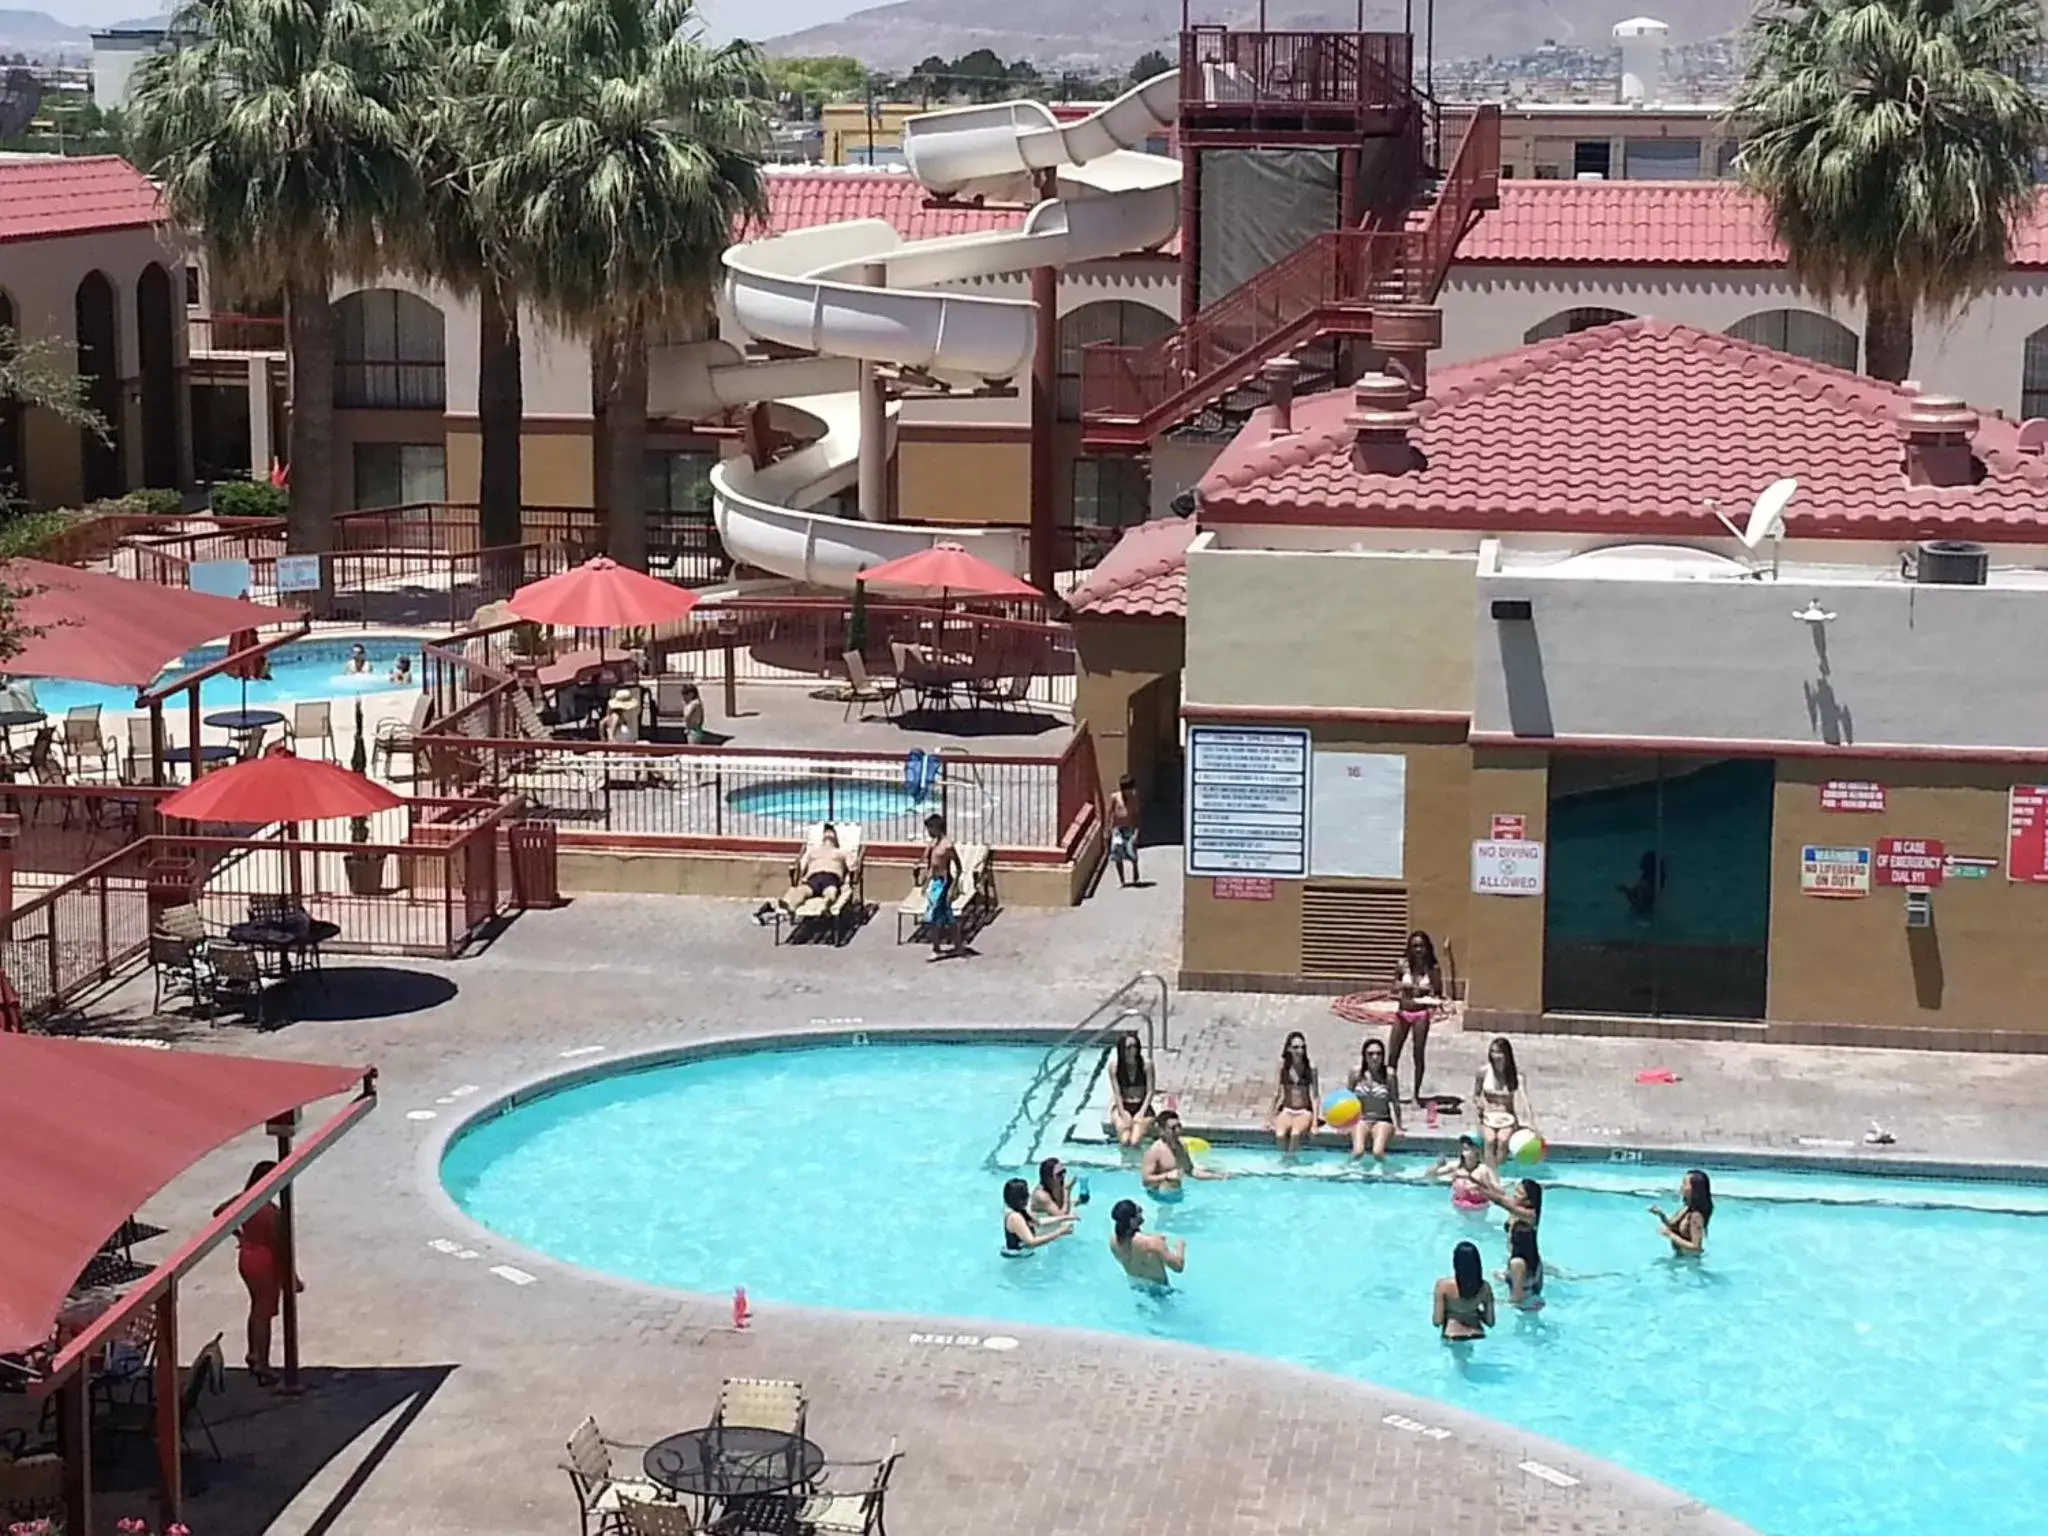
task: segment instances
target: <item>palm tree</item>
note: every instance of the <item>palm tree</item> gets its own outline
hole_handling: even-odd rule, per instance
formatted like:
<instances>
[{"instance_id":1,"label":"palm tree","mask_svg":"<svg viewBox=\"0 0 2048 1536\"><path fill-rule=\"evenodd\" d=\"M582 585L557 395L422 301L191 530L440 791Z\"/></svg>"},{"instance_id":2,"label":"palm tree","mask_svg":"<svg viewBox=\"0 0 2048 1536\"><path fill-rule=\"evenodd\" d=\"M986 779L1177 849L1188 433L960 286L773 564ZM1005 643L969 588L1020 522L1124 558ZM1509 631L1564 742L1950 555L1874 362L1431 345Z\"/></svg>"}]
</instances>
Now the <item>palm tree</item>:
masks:
<instances>
[{"instance_id":1,"label":"palm tree","mask_svg":"<svg viewBox=\"0 0 2048 1536\"><path fill-rule=\"evenodd\" d=\"M2040 0L1782 0L1751 23L1747 71L1729 111L1749 129L1739 157L1743 179L1763 197L1795 278L1819 297L1860 300L1866 312L1866 369L1876 377L1900 383L1911 369L1915 317L1954 310L1984 288L2006 264L2012 228L2035 207L2034 158L2048 136L2048 116L2024 80L2044 42Z\"/></svg>"},{"instance_id":2,"label":"palm tree","mask_svg":"<svg viewBox=\"0 0 2048 1536\"><path fill-rule=\"evenodd\" d=\"M292 404L288 548L304 553L331 547L335 481L333 403L335 338L331 300L336 279L377 270L379 234L417 213L414 172L401 103L418 58L381 12L362 0L199 0L177 14L172 30L195 41L144 61L134 83L128 122L139 160L161 186L169 222L201 238L216 272L242 291L282 291L286 309Z\"/></svg>"},{"instance_id":3,"label":"palm tree","mask_svg":"<svg viewBox=\"0 0 2048 1536\"><path fill-rule=\"evenodd\" d=\"M435 0L412 23L430 67L417 77L418 96L409 104L421 180L422 214L403 234L409 261L426 276L475 301L479 323L478 387L480 547L503 551L522 542L520 440L523 418L518 274L520 259L506 231L476 194L481 167L496 151L487 137L495 121L485 102L491 76L513 35L507 0ZM488 587L494 573L482 573Z\"/></svg>"},{"instance_id":4,"label":"palm tree","mask_svg":"<svg viewBox=\"0 0 2048 1536\"><path fill-rule=\"evenodd\" d=\"M765 215L765 195L755 153L765 139L762 74L755 51L745 43L713 48L700 41L691 0L527 0L512 12L513 45L501 54L485 99L496 118L492 140L507 151L483 167L477 192L487 211L533 259L532 292L546 311L590 339L599 423L598 487L613 557L639 569L647 564L644 501L649 340L674 322L704 315L716 295L722 253L737 225Z\"/></svg>"}]
</instances>

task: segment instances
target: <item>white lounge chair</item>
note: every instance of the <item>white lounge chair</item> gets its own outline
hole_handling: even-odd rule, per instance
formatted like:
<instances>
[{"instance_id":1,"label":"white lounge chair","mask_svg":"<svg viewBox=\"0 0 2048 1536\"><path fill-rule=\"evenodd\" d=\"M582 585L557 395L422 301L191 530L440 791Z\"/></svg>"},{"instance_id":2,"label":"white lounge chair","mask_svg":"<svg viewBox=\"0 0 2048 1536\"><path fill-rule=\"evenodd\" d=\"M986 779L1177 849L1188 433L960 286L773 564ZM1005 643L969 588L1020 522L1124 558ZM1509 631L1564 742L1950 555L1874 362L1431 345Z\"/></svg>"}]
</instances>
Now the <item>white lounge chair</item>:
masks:
<instances>
[{"instance_id":1,"label":"white lounge chair","mask_svg":"<svg viewBox=\"0 0 2048 1536\"><path fill-rule=\"evenodd\" d=\"M994 887L990 848L979 844L958 844L957 848L961 866L961 872L952 903L957 932L962 943L973 929L982 925L994 911ZM912 887L897 906L897 942L901 944L917 937L924 929L928 904L924 881L913 874Z\"/></svg>"},{"instance_id":2,"label":"white lounge chair","mask_svg":"<svg viewBox=\"0 0 2048 1536\"><path fill-rule=\"evenodd\" d=\"M791 938L817 924L828 927L836 941L842 942L866 911L862 878L864 829L857 823L834 823L834 828L847 861L848 877L828 894L818 895L801 888L800 872L806 855L820 843L825 823L814 824L806 834L804 844L790 870L791 889L775 907L771 920L778 944L782 941L784 924L788 925Z\"/></svg>"}]
</instances>

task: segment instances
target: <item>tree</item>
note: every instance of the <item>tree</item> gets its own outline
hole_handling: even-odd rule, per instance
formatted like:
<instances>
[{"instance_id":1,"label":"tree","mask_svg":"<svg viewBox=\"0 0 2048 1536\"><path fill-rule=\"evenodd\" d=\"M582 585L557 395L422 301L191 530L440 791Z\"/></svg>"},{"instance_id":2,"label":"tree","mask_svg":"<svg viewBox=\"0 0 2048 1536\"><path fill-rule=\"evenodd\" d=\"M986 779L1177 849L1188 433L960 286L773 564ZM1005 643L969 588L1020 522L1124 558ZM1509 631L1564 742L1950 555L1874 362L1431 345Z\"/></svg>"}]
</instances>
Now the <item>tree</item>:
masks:
<instances>
[{"instance_id":1,"label":"tree","mask_svg":"<svg viewBox=\"0 0 2048 1536\"><path fill-rule=\"evenodd\" d=\"M976 101L993 101L1001 98L1008 75L1008 65L990 49L980 48L961 56L953 61L948 72L953 84L964 88L969 96Z\"/></svg>"},{"instance_id":2,"label":"tree","mask_svg":"<svg viewBox=\"0 0 2048 1536\"><path fill-rule=\"evenodd\" d=\"M169 221L203 240L214 268L242 292L283 291L292 392L290 501L286 544L294 552L323 552L331 546L336 472L333 407L335 336L331 299L337 278L371 273L383 265L378 235L418 216L418 186L401 102L411 96L416 57L378 11L361 0L301 0L286 6L262 0L198 0L173 21L189 45L145 60L135 75L127 119L140 160L161 187Z\"/></svg>"},{"instance_id":3,"label":"tree","mask_svg":"<svg viewBox=\"0 0 2048 1536\"><path fill-rule=\"evenodd\" d=\"M1138 85L1167 72L1175 67L1163 52L1155 49L1146 51L1134 62L1127 78L1132 85Z\"/></svg>"},{"instance_id":4,"label":"tree","mask_svg":"<svg viewBox=\"0 0 2048 1536\"><path fill-rule=\"evenodd\" d=\"M711 47L701 41L691 0L531 0L512 9L513 43L498 59L486 98L502 121L492 132L506 151L482 169L477 194L519 247L533 253L532 291L543 308L590 339L601 445L598 483L613 557L641 569L646 563L645 480L648 341L661 328L708 311L721 276L720 257L740 223L766 217L766 196L755 153L766 138L758 55L749 44Z\"/></svg>"},{"instance_id":5,"label":"tree","mask_svg":"<svg viewBox=\"0 0 2048 1536\"><path fill-rule=\"evenodd\" d=\"M812 58L792 58L767 61L765 71L772 93L778 99L794 99L805 105L865 96L870 86L869 72L858 60L848 56L825 56Z\"/></svg>"},{"instance_id":6,"label":"tree","mask_svg":"<svg viewBox=\"0 0 2048 1536\"><path fill-rule=\"evenodd\" d=\"M1745 77L1729 110L1752 128L1739 154L1742 179L1763 198L1795 279L1823 299L1839 296L1862 302L1867 372L1895 383L1910 371L1916 315L1952 311L1985 287L2005 267L2013 225L2035 205L2034 157L2048 133L2048 114L2022 78L2043 45L2043 20L2038 0L1824 0L1798 5L1781 2L1752 22Z\"/></svg>"},{"instance_id":7,"label":"tree","mask_svg":"<svg viewBox=\"0 0 2048 1536\"><path fill-rule=\"evenodd\" d=\"M424 275L474 300L478 312L479 540L485 550L508 551L522 542L520 437L523 421L519 273L531 260L518 251L504 220L477 195L481 167L504 150L490 135L503 120L489 110L488 92L493 73L514 37L505 0L435 0L416 18L416 43L432 65L415 78L419 89L408 105L423 197L419 215L398 231L397 247ZM519 575L514 554L509 572L485 572L486 585L503 585Z\"/></svg>"}]
</instances>

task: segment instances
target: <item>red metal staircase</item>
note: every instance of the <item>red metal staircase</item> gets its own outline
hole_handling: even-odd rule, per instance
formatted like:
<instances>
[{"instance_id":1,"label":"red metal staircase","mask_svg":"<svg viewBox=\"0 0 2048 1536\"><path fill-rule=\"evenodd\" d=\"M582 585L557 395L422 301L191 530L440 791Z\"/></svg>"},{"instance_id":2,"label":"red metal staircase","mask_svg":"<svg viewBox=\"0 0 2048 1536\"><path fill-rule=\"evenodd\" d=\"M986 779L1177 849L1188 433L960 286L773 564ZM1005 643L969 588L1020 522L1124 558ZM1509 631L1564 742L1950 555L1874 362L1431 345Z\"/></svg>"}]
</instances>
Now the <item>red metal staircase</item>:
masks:
<instances>
[{"instance_id":1,"label":"red metal staircase","mask_svg":"<svg viewBox=\"0 0 2048 1536\"><path fill-rule=\"evenodd\" d=\"M1082 349L1082 438L1089 450L1138 448L1253 380L1264 362L1321 335L1370 336L1374 306L1433 303L1458 245L1479 211L1497 206L1500 157L1500 108L1488 105L1477 107L1426 216L1375 220L1359 226L1324 232L1197 314L1192 321L1154 343L1135 348L1101 343Z\"/></svg>"}]
</instances>

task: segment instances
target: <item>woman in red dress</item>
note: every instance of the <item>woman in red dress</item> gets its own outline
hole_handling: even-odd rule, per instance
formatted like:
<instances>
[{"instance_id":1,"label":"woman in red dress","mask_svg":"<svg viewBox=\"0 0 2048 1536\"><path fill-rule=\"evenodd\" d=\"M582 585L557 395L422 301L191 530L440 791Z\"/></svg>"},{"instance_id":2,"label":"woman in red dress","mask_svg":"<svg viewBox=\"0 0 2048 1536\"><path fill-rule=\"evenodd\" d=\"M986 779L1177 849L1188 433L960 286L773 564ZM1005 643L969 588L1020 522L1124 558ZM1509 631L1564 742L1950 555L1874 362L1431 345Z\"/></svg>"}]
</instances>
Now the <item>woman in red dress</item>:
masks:
<instances>
[{"instance_id":1,"label":"woman in red dress","mask_svg":"<svg viewBox=\"0 0 2048 1536\"><path fill-rule=\"evenodd\" d=\"M246 1363L258 1386L273 1386L277 1379L269 1365L272 1325L280 1307L285 1266L281 1248L280 1214L275 1204L268 1202L251 1213L237 1231L238 1271L250 1296ZM244 1183L247 1190L276 1169L274 1160L257 1163ZM232 1200L217 1208L215 1214L226 1209ZM296 1289L303 1290L303 1281L295 1281Z\"/></svg>"}]
</instances>

